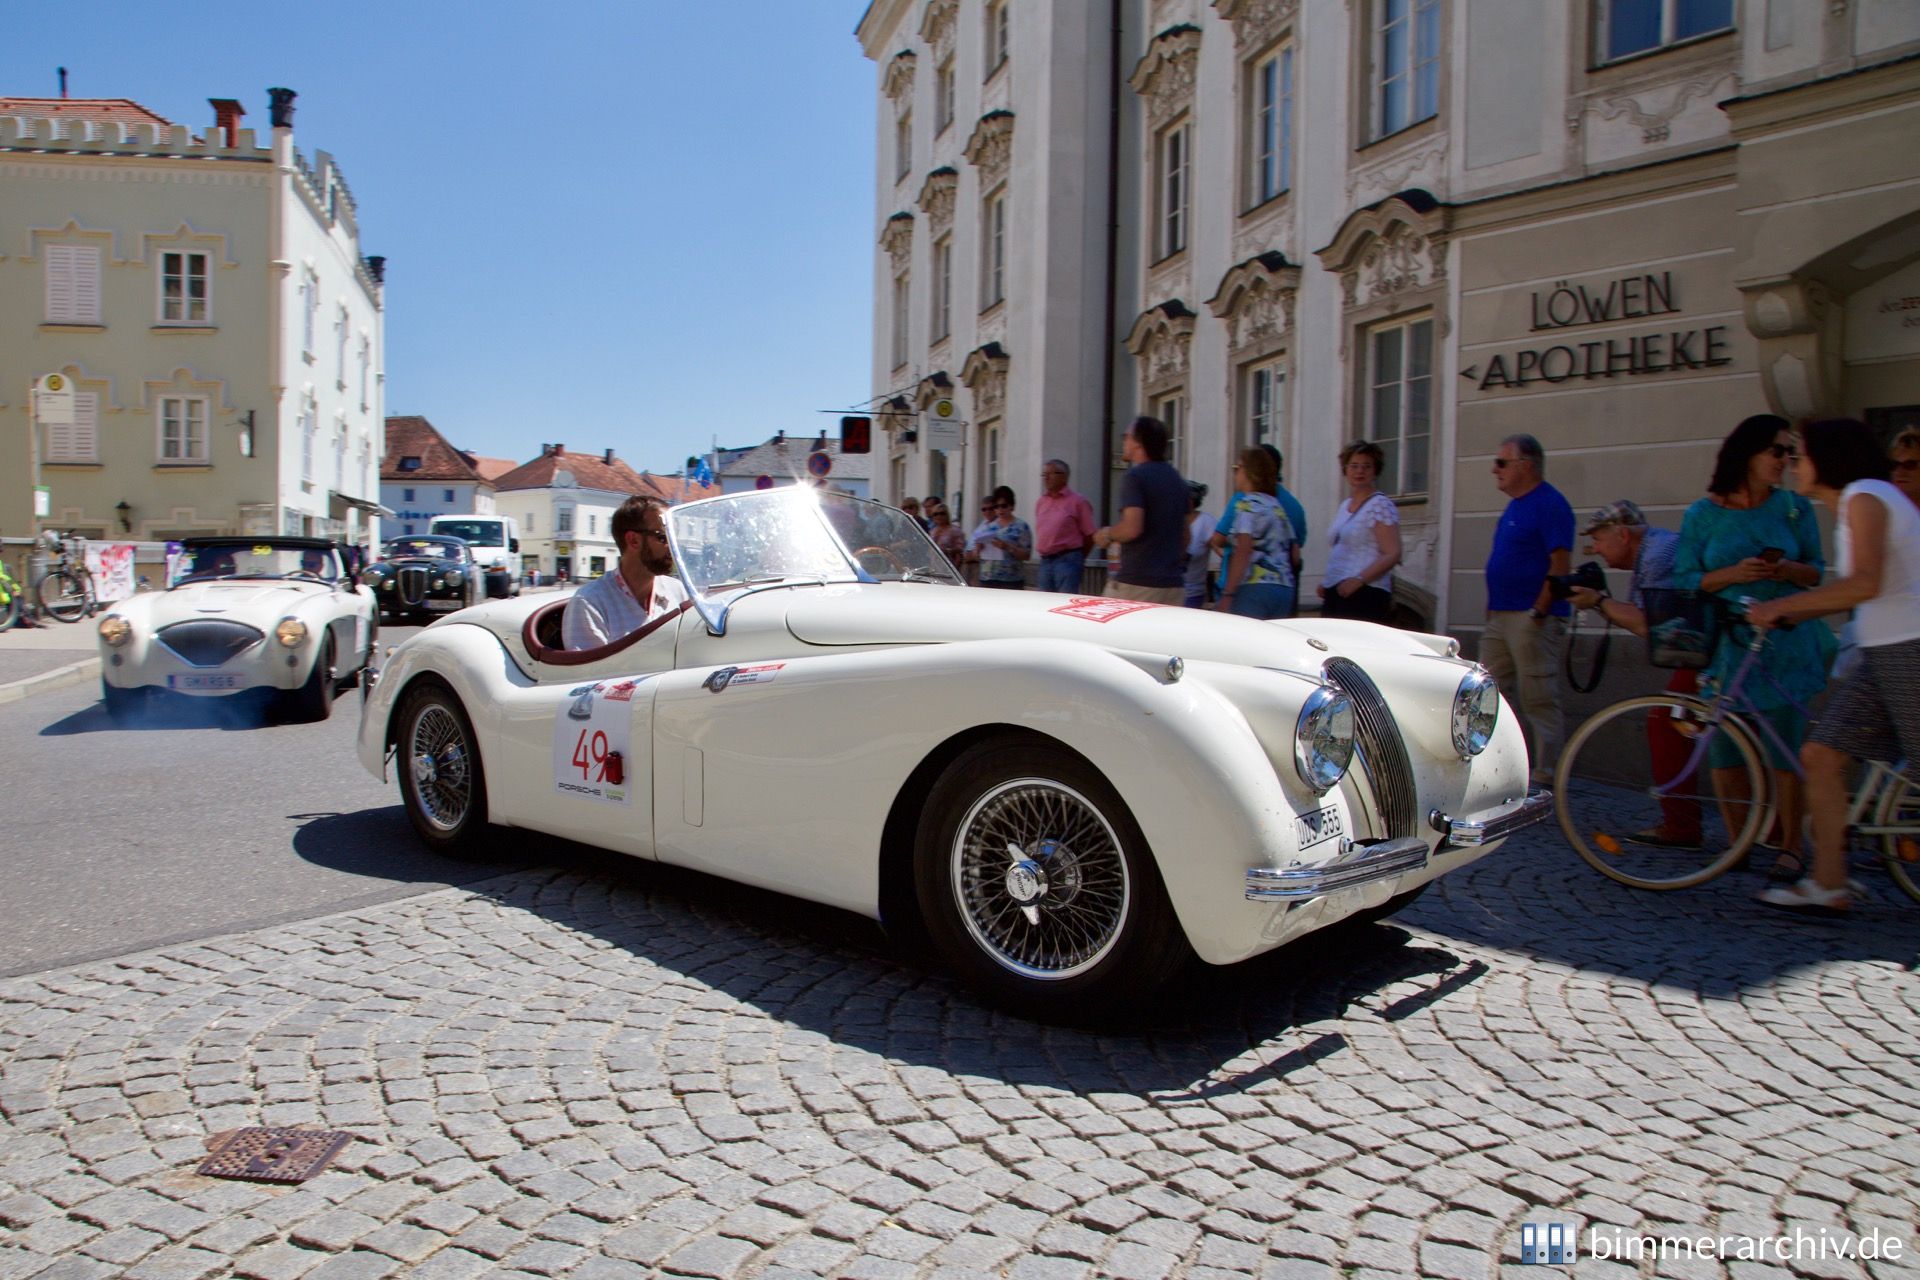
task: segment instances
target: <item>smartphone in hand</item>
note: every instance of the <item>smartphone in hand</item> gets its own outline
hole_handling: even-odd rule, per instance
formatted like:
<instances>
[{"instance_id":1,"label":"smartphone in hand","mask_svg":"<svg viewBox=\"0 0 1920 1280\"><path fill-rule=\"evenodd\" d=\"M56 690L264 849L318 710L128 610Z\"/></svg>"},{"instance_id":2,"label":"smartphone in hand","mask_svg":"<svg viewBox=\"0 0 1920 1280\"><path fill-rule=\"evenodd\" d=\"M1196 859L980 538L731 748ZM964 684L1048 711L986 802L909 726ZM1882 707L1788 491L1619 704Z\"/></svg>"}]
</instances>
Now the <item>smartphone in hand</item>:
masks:
<instances>
[{"instance_id":1,"label":"smartphone in hand","mask_svg":"<svg viewBox=\"0 0 1920 1280\"><path fill-rule=\"evenodd\" d=\"M1777 564L1784 556L1784 549L1777 547L1765 547L1759 553L1759 558L1770 564Z\"/></svg>"}]
</instances>

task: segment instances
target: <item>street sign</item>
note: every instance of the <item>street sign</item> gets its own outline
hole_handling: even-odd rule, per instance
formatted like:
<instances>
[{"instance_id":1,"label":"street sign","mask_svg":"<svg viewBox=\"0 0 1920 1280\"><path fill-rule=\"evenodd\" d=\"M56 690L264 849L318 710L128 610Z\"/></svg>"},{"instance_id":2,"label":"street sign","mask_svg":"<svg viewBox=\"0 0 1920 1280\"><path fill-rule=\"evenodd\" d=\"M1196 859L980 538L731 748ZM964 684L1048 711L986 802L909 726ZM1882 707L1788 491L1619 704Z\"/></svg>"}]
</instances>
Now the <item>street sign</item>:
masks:
<instances>
[{"instance_id":1,"label":"street sign","mask_svg":"<svg viewBox=\"0 0 1920 1280\"><path fill-rule=\"evenodd\" d=\"M35 485L34 490L34 515L39 518L49 518L51 513L51 494L50 487L45 485Z\"/></svg>"},{"instance_id":2,"label":"street sign","mask_svg":"<svg viewBox=\"0 0 1920 1280\"><path fill-rule=\"evenodd\" d=\"M963 447L965 423L955 418L942 418L931 412L926 416L923 440L928 448L952 451Z\"/></svg>"},{"instance_id":3,"label":"street sign","mask_svg":"<svg viewBox=\"0 0 1920 1280\"><path fill-rule=\"evenodd\" d=\"M71 380L61 373L50 373L37 380L34 390L34 415L41 425L69 426L76 425L75 393Z\"/></svg>"},{"instance_id":4,"label":"street sign","mask_svg":"<svg viewBox=\"0 0 1920 1280\"><path fill-rule=\"evenodd\" d=\"M816 451L809 455L807 465L809 473L816 478L825 478L832 471L833 461L831 455L824 451Z\"/></svg>"},{"instance_id":5,"label":"street sign","mask_svg":"<svg viewBox=\"0 0 1920 1280\"><path fill-rule=\"evenodd\" d=\"M763 474L756 478L755 483L756 490L764 490L774 488L774 482L771 476Z\"/></svg>"}]
</instances>

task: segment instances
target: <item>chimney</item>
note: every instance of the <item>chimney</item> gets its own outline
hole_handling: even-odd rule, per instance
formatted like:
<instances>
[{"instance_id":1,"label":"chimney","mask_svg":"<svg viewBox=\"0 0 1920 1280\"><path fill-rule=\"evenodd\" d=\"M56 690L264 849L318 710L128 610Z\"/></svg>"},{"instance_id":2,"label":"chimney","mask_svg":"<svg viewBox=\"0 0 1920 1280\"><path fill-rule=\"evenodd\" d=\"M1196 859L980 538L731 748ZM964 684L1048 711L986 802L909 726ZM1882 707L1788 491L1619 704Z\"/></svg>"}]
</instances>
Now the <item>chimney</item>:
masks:
<instances>
[{"instance_id":1,"label":"chimney","mask_svg":"<svg viewBox=\"0 0 1920 1280\"><path fill-rule=\"evenodd\" d=\"M365 260L369 274L377 285L384 285L386 256L368 256Z\"/></svg>"},{"instance_id":2,"label":"chimney","mask_svg":"<svg viewBox=\"0 0 1920 1280\"><path fill-rule=\"evenodd\" d=\"M68 70L63 66L57 68L58 77L59 97L64 100L68 98Z\"/></svg>"},{"instance_id":3,"label":"chimney","mask_svg":"<svg viewBox=\"0 0 1920 1280\"><path fill-rule=\"evenodd\" d=\"M289 129L293 128L294 101L297 96L295 91L285 88L269 88L271 120L271 126L275 129Z\"/></svg>"},{"instance_id":4,"label":"chimney","mask_svg":"<svg viewBox=\"0 0 1920 1280\"><path fill-rule=\"evenodd\" d=\"M220 132L222 145L230 147L235 145L240 118L245 114L244 108L238 101L229 99L208 99L215 112L215 128Z\"/></svg>"},{"instance_id":5,"label":"chimney","mask_svg":"<svg viewBox=\"0 0 1920 1280\"><path fill-rule=\"evenodd\" d=\"M605 453L601 455L601 459L609 466L613 466L613 450L609 449Z\"/></svg>"},{"instance_id":6,"label":"chimney","mask_svg":"<svg viewBox=\"0 0 1920 1280\"><path fill-rule=\"evenodd\" d=\"M557 442L552 445L552 455L556 457L562 457L565 453L565 448L564 443Z\"/></svg>"}]
</instances>

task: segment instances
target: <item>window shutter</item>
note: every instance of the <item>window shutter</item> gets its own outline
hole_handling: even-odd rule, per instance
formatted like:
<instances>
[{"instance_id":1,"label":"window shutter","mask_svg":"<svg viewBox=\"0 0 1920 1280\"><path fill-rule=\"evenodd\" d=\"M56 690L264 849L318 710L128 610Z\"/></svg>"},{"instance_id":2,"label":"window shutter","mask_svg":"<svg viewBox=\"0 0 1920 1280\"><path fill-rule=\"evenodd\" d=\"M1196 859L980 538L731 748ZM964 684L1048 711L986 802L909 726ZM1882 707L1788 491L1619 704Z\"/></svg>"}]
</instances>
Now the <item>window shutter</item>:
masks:
<instances>
[{"instance_id":1,"label":"window shutter","mask_svg":"<svg viewBox=\"0 0 1920 1280\"><path fill-rule=\"evenodd\" d=\"M98 392L75 392L75 422L70 425L47 425L47 463L98 461L97 444L97 414Z\"/></svg>"},{"instance_id":2,"label":"window shutter","mask_svg":"<svg viewBox=\"0 0 1920 1280\"><path fill-rule=\"evenodd\" d=\"M53 245L46 248L46 314L48 323L100 324L100 249L88 246Z\"/></svg>"}]
</instances>

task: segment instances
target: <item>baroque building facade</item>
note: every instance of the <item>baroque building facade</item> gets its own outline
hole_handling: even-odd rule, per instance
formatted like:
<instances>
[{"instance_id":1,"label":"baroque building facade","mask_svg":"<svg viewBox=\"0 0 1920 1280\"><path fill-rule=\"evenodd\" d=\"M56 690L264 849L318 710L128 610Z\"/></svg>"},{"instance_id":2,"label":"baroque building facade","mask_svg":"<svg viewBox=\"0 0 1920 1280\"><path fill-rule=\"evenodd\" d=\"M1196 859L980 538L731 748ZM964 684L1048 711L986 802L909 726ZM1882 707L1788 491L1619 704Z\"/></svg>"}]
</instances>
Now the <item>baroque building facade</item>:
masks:
<instances>
[{"instance_id":1,"label":"baroque building facade","mask_svg":"<svg viewBox=\"0 0 1920 1280\"><path fill-rule=\"evenodd\" d=\"M101 537L162 541L201 533L321 534L372 547L379 538L378 466L383 450L384 259L361 254L357 207L340 167L326 151L307 156L294 146L294 92L271 89L269 137L240 126L245 109L234 99L213 99L214 123L197 132L126 100L0 98L0 424L0 530L15 538L49 528ZM47 374L61 374L74 391L72 422L39 423L31 388ZM44 489L45 516L35 517L35 485Z\"/></svg>"},{"instance_id":2,"label":"baroque building facade","mask_svg":"<svg viewBox=\"0 0 1920 1280\"><path fill-rule=\"evenodd\" d=\"M1067 458L1079 488L1112 517L1121 433L1136 412L1168 421L1181 471L1222 493L1237 449L1270 440L1316 535L1344 495L1335 456L1346 441L1381 443L1407 549L1395 601L1404 619L1475 642L1484 606L1481 572L1502 505L1488 465L1504 436L1527 431L1546 445L1549 477L1580 511L1629 496L1669 526L1704 488L1720 438L1749 412L1859 415L1888 431L1920 415L1920 6L1894 0L1127 0L1070 5L1011 0L873 0L856 31L878 72L873 391L886 432L878 495L948 493L958 512L985 487L1008 481L1030 502L1044 458ZM932 431L928 410L944 402L962 428ZM1309 588L1326 553L1315 535L1306 555Z\"/></svg>"}]
</instances>

